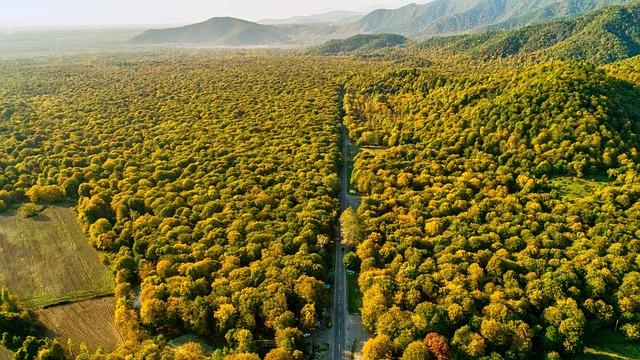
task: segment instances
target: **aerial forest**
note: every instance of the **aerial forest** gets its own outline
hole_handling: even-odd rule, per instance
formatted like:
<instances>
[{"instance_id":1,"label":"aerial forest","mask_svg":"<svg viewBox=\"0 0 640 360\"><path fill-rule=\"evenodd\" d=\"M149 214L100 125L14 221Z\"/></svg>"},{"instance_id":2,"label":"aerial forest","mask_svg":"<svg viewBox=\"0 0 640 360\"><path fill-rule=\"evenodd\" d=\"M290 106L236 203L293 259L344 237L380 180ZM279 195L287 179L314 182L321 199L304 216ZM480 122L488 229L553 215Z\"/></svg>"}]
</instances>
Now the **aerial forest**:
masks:
<instances>
[{"instance_id":1,"label":"aerial forest","mask_svg":"<svg viewBox=\"0 0 640 360\"><path fill-rule=\"evenodd\" d=\"M361 322L372 335L361 351L365 359L562 359L580 355L589 339L605 331L640 343L640 57L605 65L579 61L541 61L503 58L475 60L402 47L390 55L325 57L296 52L191 50L0 61L0 210L31 218L52 204L71 204L89 241L115 276L116 324L127 340L114 353L63 350L36 330L37 322L5 289L0 294L0 331L5 348L24 353L24 359L186 359L249 360L307 359L305 334L315 332L330 308L334 245L340 223L351 228L345 239L349 268L354 270L362 297ZM340 214L341 133L344 128L359 148L350 179L362 202L357 210ZM175 350L166 340L190 333L215 347L209 355L196 345Z\"/></svg>"},{"instance_id":2,"label":"aerial forest","mask_svg":"<svg viewBox=\"0 0 640 360\"><path fill-rule=\"evenodd\" d=\"M92 245L101 252L116 276L116 321L130 342L123 347L122 354L150 351L163 354L162 340L139 346L144 340L190 333L221 346L215 356L251 360L261 349L272 349L285 358L301 358L303 333L312 330L329 304L330 294L325 288L332 267L329 251L339 210L337 196L341 102L334 68L326 61L304 61L290 68L291 56L200 56L187 54L176 59L172 56L127 56L84 62L82 58L52 64L7 62L1 65L0 116L0 208L19 207L28 216L47 205L66 201L75 203L77 216Z\"/></svg>"},{"instance_id":3,"label":"aerial forest","mask_svg":"<svg viewBox=\"0 0 640 360\"><path fill-rule=\"evenodd\" d=\"M360 73L349 78L344 102L346 127L363 151L357 157L352 182L364 198L357 215L364 228L355 250L360 262L359 286L363 293L362 322L376 337L365 344L365 357L417 359L430 352L439 359L493 359L568 358L581 354L588 339L600 333L620 333L634 341L640 340L640 193L639 160L640 128L638 58L602 68L584 63L552 62L528 66L496 65L461 72L460 67L446 71L406 69L381 70L376 76ZM435 334L449 346L428 350ZM576 183L589 188L577 192Z\"/></svg>"}]
</instances>

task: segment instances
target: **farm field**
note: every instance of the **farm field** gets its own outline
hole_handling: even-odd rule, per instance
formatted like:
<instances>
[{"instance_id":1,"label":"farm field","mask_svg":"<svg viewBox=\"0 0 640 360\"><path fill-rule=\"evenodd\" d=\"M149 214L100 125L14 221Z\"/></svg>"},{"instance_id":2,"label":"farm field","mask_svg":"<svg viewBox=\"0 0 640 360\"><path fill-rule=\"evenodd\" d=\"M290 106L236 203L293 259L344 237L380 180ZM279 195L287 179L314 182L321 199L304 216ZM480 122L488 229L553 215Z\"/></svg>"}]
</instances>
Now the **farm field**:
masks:
<instances>
[{"instance_id":1,"label":"farm field","mask_svg":"<svg viewBox=\"0 0 640 360\"><path fill-rule=\"evenodd\" d=\"M13 354L1 346L0 347L0 360L9 360L13 359Z\"/></svg>"},{"instance_id":2,"label":"farm field","mask_svg":"<svg viewBox=\"0 0 640 360\"><path fill-rule=\"evenodd\" d=\"M101 264L96 251L92 249L82 232L72 209L64 207L50 207L36 217L25 219L15 214L0 215L0 286L6 286L21 299L26 306L32 308L39 308L61 303L87 299L112 293L114 286L114 282L107 268Z\"/></svg>"},{"instance_id":3,"label":"farm field","mask_svg":"<svg viewBox=\"0 0 640 360\"><path fill-rule=\"evenodd\" d=\"M38 318L55 337L59 339L62 344L66 344L69 338L76 344L85 343L91 351L100 348L112 352L123 339L114 322L114 314L115 310L113 297L102 297L94 299L56 306L48 308L38 311Z\"/></svg>"}]
</instances>

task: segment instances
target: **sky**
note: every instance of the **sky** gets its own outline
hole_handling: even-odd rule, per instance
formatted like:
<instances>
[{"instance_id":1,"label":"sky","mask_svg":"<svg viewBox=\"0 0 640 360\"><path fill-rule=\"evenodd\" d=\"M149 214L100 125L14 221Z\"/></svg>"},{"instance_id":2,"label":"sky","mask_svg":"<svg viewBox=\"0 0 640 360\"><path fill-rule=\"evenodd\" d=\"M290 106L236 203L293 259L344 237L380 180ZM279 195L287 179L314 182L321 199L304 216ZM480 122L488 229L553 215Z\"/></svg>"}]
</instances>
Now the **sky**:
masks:
<instances>
[{"instance_id":1,"label":"sky","mask_svg":"<svg viewBox=\"0 0 640 360\"><path fill-rule=\"evenodd\" d=\"M307 15L336 10L356 10L361 11L374 9L380 7L397 7L413 2L409 0L0 0L0 26L9 27L80 26L95 25L133 25L162 24L184 24L196 22L219 16L231 16L253 21L269 18L285 18L298 15Z\"/></svg>"}]
</instances>

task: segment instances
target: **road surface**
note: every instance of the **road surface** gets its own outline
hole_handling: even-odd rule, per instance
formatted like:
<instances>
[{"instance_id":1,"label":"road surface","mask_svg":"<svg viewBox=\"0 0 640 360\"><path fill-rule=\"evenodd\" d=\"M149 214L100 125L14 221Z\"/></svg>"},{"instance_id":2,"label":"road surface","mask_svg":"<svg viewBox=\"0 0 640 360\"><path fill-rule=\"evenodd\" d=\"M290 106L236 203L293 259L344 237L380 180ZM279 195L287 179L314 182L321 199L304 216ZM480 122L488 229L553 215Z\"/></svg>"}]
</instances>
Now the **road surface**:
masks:
<instances>
[{"instance_id":1,"label":"road surface","mask_svg":"<svg viewBox=\"0 0 640 360\"><path fill-rule=\"evenodd\" d=\"M340 360L345 359L348 350L346 346L346 338L347 298L345 268L342 260L344 256L344 252L341 242L341 236L339 236L336 244L335 261L335 271L333 307L333 327L334 331L333 338L333 360ZM359 197L349 195L347 179L348 179L348 164L350 160L348 148L352 143L347 134L346 129L343 129L342 136L342 151L344 160L341 172L340 202L341 212L351 206L355 211L359 205Z\"/></svg>"}]
</instances>

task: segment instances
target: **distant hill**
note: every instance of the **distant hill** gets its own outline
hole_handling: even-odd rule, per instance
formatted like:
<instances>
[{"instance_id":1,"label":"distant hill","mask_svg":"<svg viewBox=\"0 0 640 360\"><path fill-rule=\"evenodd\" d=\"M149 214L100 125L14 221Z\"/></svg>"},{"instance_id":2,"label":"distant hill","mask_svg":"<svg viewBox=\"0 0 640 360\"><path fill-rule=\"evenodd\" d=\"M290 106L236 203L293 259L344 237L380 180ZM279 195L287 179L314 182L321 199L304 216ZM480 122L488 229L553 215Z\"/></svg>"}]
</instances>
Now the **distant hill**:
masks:
<instances>
[{"instance_id":1,"label":"distant hill","mask_svg":"<svg viewBox=\"0 0 640 360\"><path fill-rule=\"evenodd\" d=\"M230 46L263 45L290 43L291 39L286 34L284 30L273 26L259 24L239 19L228 17L221 17L219 18L213 18L203 22L186 26L175 28L153 30L149 30L133 38L131 42L142 44L181 43L204 43L213 45Z\"/></svg>"},{"instance_id":2,"label":"distant hill","mask_svg":"<svg viewBox=\"0 0 640 360\"><path fill-rule=\"evenodd\" d=\"M363 34L350 37L346 39L337 39L331 40L311 50L311 54L328 55L346 53L369 52L381 49L401 45L407 42L407 38L401 35L393 34L376 34L362 35Z\"/></svg>"},{"instance_id":3,"label":"distant hill","mask_svg":"<svg viewBox=\"0 0 640 360\"><path fill-rule=\"evenodd\" d=\"M353 11L333 11L327 13L305 16L299 16L283 19L266 19L258 21L258 23L268 25L302 24L316 24L320 23L333 24L345 24L356 21L366 15L366 13Z\"/></svg>"},{"instance_id":4,"label":"distant hill","mask_svg":"<svg viewBox=\"0 0 640 360\"><path fill-rule=\"evenodd\" d=\"M503 57L536 53L547 58L585 60L596 63L608 63L640 54L640 3L626 6L614 6L592 12L574 20L556 21L524 27L516 30L487 32L482 34L466 35L442 38L434 38L419 45L423 49L438 48L457 53L467 53L477 57L486 58Z\"/></svg>"},{"instance_id":5,"label":"distant hill","mask_svg":"<svg viewBox=\"0 0 640 360\"><path fill-rule=\"evenodd\" d=\"M267 24L261 24L229 17L213 18L204 22L177 28L157 30L150 30L134 38L132 42L143 44L172 43L204 43L212 45L229 46L276 45L285 44L318 44L333 38L344 38L358 34L384 34L393 33L415 38L424 38L442 35L476 33L488 30L511 29L552 20L576 18L588 12L614 4L625 4L638 0L435 0L425 4L411 4L394 10L378 9L364 16L356 13L339 11L316 15L279 20L264 20Z\"/></svg>"},{"instance_id":6,"label":"distant hill","mask_svg":"<svg viewBox=\"0 0 640 360\"><path fill-rule=\"evenodd\" d=\"M480 31L487 29L507 29L525 25L538 23L558 18L579 16L593 10L614 4L625 4L633 1L631 0L456 0L437 0L423 5L412 4L395 10L376 10L359 20L344 27L343 33L373 33L392 32L414 37L423 36L431 36L441 34L456 34Z\"/></svg>"}]
</instances>

